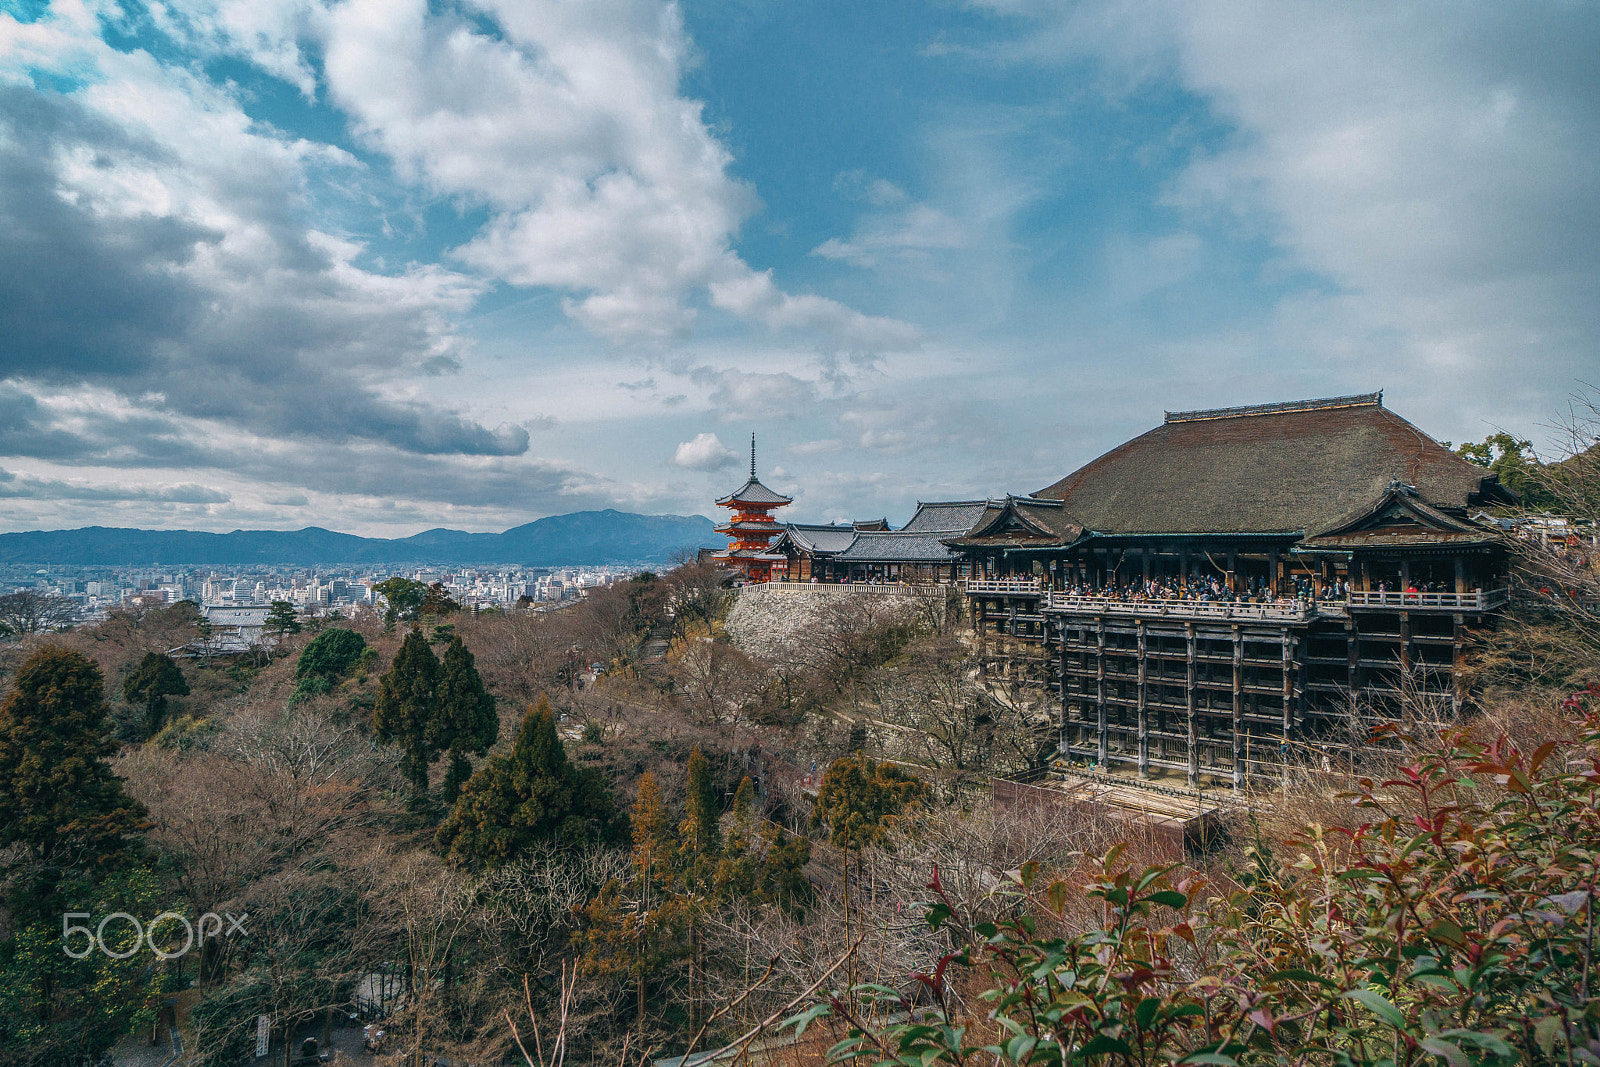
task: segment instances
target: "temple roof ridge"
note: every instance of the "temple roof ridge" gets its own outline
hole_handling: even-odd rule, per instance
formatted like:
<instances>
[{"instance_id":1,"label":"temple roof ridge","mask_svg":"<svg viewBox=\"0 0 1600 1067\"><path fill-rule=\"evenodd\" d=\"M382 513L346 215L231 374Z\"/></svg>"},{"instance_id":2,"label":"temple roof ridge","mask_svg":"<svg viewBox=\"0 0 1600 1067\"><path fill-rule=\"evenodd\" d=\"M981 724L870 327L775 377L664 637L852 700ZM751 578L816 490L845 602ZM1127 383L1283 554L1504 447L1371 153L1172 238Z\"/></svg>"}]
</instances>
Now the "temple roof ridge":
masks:
<instances>
[{"instance_id":1,"label":"temple roof ridge","mask_svg":"<svg viewBox=\"0 0 1600 1067\"><path fill-rule=\"evenodd\" d=\"M1164 411L1164 423L1188 422L1293 412L1325 410L1351 407L1382 406L1382 390L1371 393L1252 405L1185 411Z\"/></svg>"}]
</instances>

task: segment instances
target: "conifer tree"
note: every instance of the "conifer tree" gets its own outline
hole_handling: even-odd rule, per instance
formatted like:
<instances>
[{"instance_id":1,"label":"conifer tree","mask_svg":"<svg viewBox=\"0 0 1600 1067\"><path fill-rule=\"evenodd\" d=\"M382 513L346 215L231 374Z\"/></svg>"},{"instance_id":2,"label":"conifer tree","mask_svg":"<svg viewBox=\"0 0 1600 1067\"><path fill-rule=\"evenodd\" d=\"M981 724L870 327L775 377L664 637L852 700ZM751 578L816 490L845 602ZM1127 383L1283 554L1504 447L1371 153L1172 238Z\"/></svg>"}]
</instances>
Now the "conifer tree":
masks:
<instances>
[{"instance_id":1,"label":"conifer tree","mask_svg":"<svg viewBox=\"0 0 1600 1067\"><path fill-rule=\"evenodd\" d=\"M472 770L466 753L484 754L498 738L499 724L494 697L488 693L475 666L474 658L459 636L454 636L443 655L438 684L436 704L429 725L429 746L436 751L448 751L450 763L444 782L443 796L446 803L454 803Z\"/></svg>"},{"instance_id":2,"label":"conifer tree","mask_svg":"<svg viewBox=\"0 0 1600 1067\"><path fill-rule=\"evenodd\" d=\"M373 725L380 742L401 744L404 749L403 770L418 791L426 791L429 784L429 764L436 751L430 747L430 721L433 715L439 682L440 664L419 629L415 625L407 635L390 669L380 680L379 693L374 710Z\"/></svg>"},{"instance_id":3,"label":"conifer tree","mask_svg":"<svg viewBox=\"0 0 1600 1067\"><path fill-rule=\"evenodd\" d=\"M708 856L718 851L721 846L717 797L711 778L709 765L697 744L692 750L686 771L686 817L682 829L686 846L699 856Z\"/></svg>"},{"instance_id":4,"label":"conifer tree","mask_svg":"<svg viewBox=\"0 0 1600 1067\"><path fill-rule=\"evenodd\" d=\"M728 837L716 867L715 882L719 896L726 898L746 898L751 896L756 888L757 865L760 859L753 834L754 785L747 775L736 791L732 808L732 831Z\"/></svg>"},{"instance_id":5,"label":"conifer tree","mask_svg":"<svg viewBox=\"0 0 1600 1067\"><path fill-rule=\"evenodd\" d=\"M62 867L109 863L123 852L129 838L149 826L143 806L127 796L106 760L116 746L108 738L101 669L85 656L63 648L48 647L34 654L19 668L13 689L0 707L0 848L17 847L30 860Z\"/></svg>"},{"instance_id":6,"label":"conifer tree","mask_svg":"<svg viewBox=\"0 0 1600 1067\"><path fill-rule=\"evenodd\" d=\"M131 704L143 704L145 708L145 728L147 737L153 737L160 729L166 715L166 697L170 695L187 696L190 690L180 668L170 657L160 653L148 652L134 671L125 679L123 690L125 699Z\"/></svg>"},{"instance_id":7,"label":"conifer tree","mask_svg":"<svg viewBox=\"0 0 1600 1067\"><path fill-rule=\"evenodd\" d=\"M541 697L538 707L528 712L510 755L491 756L469 780L451 812L436 834L435 845L455 862L497 864L510 860L538 841L552 841L567 848L614 843L627 839L627 819L616 807L598 771L574 767L567 760L547 698Z\"/></svg>"},{"instance_id":8,"label":"conifer tree","mask_svg":"<svg viewBox=\"0 0 1600 1067\"><path fill-rule=\"evenodd\" d=\"M323 676L332 679L341 676L353 666L367 647L365 639L356 631L343 628L331 628L317 635L302 651L296 666L296 677L301 680L314 676Z\"/></svg>"},{"instance_id":9,"label":"conifer tree","mask_svg":"<svg viewBox=\"0 0 1600 1067\"><path fill-rule=\"evenodd\" d=\"M659 787L652 772L647 771L640 777L632 821L634 864L647 904L652 890L665 886L670 878L672 856L676 849L670 822L664 809Z\"/></svg>"},{"instance_id":10,"label":"conifer tree","mask_svg":"<svg viewBox=\"0 0 1600 1067\"><path fill-rule=\"evenodd\" d=\"M263 632L277 636L288 634L300 633L303 628L293 603L281 600L273 600L263 626Z\"/></svg>"},{"instance_id":11,"label":"conifer tree","mask_svg":"<svg viewBox=\"0 0 1600 1067\"><path fill-rule=\"evenodd\" d=\"M811 858L811 841L806 837L788 835L780 825L768 825L762 835L765 852L760 870L756 877L755 897L758 901L779 906L797 915L802 913L813 897L813 887L802 871Z\"/></svg>"}]
</instances>

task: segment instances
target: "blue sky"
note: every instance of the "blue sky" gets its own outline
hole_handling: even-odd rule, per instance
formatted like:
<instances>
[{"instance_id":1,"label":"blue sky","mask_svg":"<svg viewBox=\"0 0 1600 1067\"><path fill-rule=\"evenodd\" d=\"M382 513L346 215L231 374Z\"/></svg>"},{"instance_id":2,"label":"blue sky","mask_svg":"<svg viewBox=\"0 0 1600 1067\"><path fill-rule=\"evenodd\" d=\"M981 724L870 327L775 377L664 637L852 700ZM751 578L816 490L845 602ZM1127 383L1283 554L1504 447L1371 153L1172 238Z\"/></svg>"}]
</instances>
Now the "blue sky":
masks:
<instances>
[{"instance_id":1,"label":"blue sky","mask_svg":"<svg viewBox=\"0 0 1600 1067\"><path fill-rule=\"evenodd\" d=\"M1505 426L1545 445L1564 397L1600 365L1600 11L1588 4L1265 4L1245 0L877 3L614 0L197 0L156 4L0 0L0 529L125 525L206 528L321 526L391 536L439 525L486 530L589 507L701 514L737 481L754 430L766 481L797 498L793 518L907 517L916 500L1033 491L1160 420L1161 411L1373 391L1434 436L1461 441Z\"/></svg>"}]
</instances>

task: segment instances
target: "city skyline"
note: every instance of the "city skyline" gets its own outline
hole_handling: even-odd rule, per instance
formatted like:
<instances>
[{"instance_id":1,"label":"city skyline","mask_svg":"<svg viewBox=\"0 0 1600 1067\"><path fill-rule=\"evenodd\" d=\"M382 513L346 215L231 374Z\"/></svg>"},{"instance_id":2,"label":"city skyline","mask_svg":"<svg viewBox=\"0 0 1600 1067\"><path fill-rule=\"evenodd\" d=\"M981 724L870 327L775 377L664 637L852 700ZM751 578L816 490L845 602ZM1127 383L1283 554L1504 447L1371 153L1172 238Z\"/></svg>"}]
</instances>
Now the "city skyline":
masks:
<instances>
[{"instance_id":1,"label":"city skyline","mask_svg":"<svg viewBox=\"0 0 1600 1067\"><path fill-rule=\"evenodd\" d=\"M208 530L321 528L397 538L434 527L497 532L539 517L609 507L637 513L703 515L740 481L754 429L762 480L794 499L795 520L906 519L916 503L1040 489L1173 411L1384 390L1388 406L1439 439L1475 440L1504 427L1550 449L1563 398L1593 371L1600 334L1600 11L1576 5L1300 5L1211 0L1182 5L1011 1L872 5L614 0L581 3L211 0L159 5L27 0L0 11L0 367L0 531L106 526Z\"/></svg>"}]
</instances>

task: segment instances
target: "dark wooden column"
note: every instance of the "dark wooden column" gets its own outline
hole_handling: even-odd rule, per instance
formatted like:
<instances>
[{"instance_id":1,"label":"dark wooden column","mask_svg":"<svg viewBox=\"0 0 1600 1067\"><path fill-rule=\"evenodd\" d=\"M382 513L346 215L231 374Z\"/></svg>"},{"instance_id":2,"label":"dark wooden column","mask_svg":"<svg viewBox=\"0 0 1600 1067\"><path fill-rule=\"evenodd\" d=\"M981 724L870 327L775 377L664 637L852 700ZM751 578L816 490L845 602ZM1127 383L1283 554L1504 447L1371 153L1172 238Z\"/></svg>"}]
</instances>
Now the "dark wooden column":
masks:
<instances>
[{"instance_id":1,"label":"dark wooden column","mask_svg":"<svg viewBox=\"0 0 1600 1067\"><path fill-rule=\"evenodd\" d=\"M1269 574L1268 583L1270 596L1275 598L1280 595L1280 565L1279 550L1277 546L1273 546L1269 551L1268 560L1268 568Z\"/></svg>"},{"instance_id":2,"label":"dark wooden column","mask_svg":"<svg viewBox=\"0 0 1600 1067\"><path fill-rule=\"evenodd\" d=\"M1105 770L1108 759L1108 729L1106 695L1105 644L1105 621L1103 616L1096 619L1097 642L1097 762L1101 770Z\"/></svg>"},{"instance_id":3,"label":"dark wooden column","mask_svg":"<svg viewBox=\"0 0 1600 1067\"><path fill-rule=\"evenodd\" d=\"M1465 615L1458 613L1453 615L1452 642L1451 691L1452 712L1455 717L1459 717L1466 699L1466 686L1464 674L1467 632ZM1458 591L1461 591L1461 560L1457 559Z\"/></svg>"},{"instance_id":4,"label":"dark wooden column","mask_svg":"<svg viewBox=\"0 0 1600 1067\"><path fill-rule=\"evenodd\" d=\"M1071 709L1069 704L1070 696L1070 686L1068 670L1068 651L1069 637L1065 620L1056 620L1055 624L1059 643L1058 673L1061 713L1058 752L1062 757L1070 759L1070 733Z\"/></svg>"},{"instance_id":5,"label":"dark wooden column","mask_svg":"<svg viewBox=\"0 0 1600 1067\"><path fill-rule=\"evenodd\" d=\"M1232 723L1231 740L1232 762L1232 787L1236 792L1243 789L1245 772L1244 755L1242 680L1243 668L1243 639L1240 627L1235 624L1232 628L1232 661L1233 665L1232 686Z\"/></svg>"},{"instance_id":6,"label":"dark wooden column","mask_svg":"<svg viewBox=\"0 0 1600 1067\"><path fill-rule=\"evenodd\" d=\"M1347 639L1348 677L1347 685L1352 702L1356 699L1360 678L1359 656L1360 652L1360 635L1353 612L1345 624Z\"/></svg>"},{"instance_id":7,"label":"dark wooden column","mask_svg":"<svg viewBox=\"0 0 1600 1067\"><path fill-rule=\"evenodd\" d=\"M1229 591L1237 593L1236 572L1237 553L1235 548L1230 546L1227 553L1226 568L1226 580Z\"/></svg>"},{"instance_id":8,"label":"dark wooden column","mask_svg":"<svg viewBox=\"0 0 1600 1067\"><path fill-rule=\"evenodd\" d=\"M1147 644L1146 623L1142 618L1136 621L1138 654L1137 685L1138 772L1140 777L1148 779L1150 772L1149 718L1147 702ZM1146 551L1146 561L1150 557Z\"/></svg>"},{"instance_id":9,"label":"dark wooden column","mask_svg":"<svg viewBox=\"0 0 1600 1067\"><path fill-rule=\"evenodd\" d=\"M1187 665L1186 694L1187 766L1187 783L1192 788L1198 788L1198 742L1196 724L1195 696L1196 692L1196 640L1194 623L1190 622L1186 624L1186 661Z\"/></svg>"},{"instance_id":10,"label":"dark wooden column","mask_svg":"<svg viewBox=\"0 0 1600 1067\"><path fill-rule=\"evenodd\" d=\"M1282 706L1280 759L1282 763L1282 779L1286 787L1288 778L1289 746L1294 727L1293 704L1294 687L1293 683L1295 639L1289 628L1285 627L1282 632Z\"/></svg>"}]
</instances>

